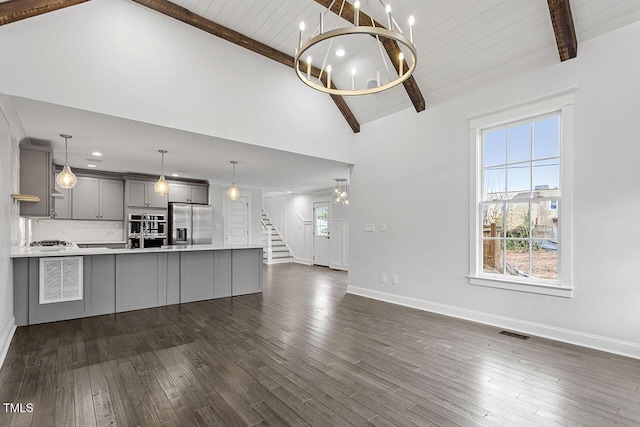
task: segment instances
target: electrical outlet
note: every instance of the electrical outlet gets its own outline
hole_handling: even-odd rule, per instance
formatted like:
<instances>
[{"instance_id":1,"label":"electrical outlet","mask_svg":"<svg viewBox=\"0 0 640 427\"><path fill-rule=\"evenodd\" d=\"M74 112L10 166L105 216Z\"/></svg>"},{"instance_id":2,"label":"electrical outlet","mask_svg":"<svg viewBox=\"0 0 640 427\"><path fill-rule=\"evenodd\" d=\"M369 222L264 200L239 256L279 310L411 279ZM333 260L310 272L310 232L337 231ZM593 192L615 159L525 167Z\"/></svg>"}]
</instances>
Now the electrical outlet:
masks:
<instances>
[{"instance_id":1,"label":"electrical outlet","mask_svg":"<svg viewBox=\"0 0 640 427\"><path fill-rule=\"evenodd\" d=\"M380 282L383 283L387 283L387 278L386 274L381 274L380 277Z\"/></svg>"},{"instance_id":2,"label":"electrical outlet","mask_svg":"<svg viewBox=\"0 0 640 427\"><path fill-rule=\"evenodd\" d=\"M399 279L397 275L393 275L392 278L392 284L394 285L398 285L399 283Z\"/></svg>"},{"instance_id":3,"label":"electrical outlet","mask_svg":"<svg viewBox=\"0 0 640 427\"><path fill-rule=\"evenodd\" d=\"M381 225L381 232L386 232L387 230L387 224L383 222Z\"/></svg>"}]
</instances>

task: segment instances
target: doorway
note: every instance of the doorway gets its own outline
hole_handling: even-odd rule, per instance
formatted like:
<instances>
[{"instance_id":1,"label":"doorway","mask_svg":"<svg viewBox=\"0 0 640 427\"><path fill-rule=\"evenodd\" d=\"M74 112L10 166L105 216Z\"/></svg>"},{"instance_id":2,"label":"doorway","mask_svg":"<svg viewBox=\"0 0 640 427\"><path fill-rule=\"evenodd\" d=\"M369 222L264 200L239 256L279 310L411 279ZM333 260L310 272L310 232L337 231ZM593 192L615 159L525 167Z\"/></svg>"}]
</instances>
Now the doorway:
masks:
<instances>
[{"instance_id":1,"label":"doorway","mask_svg":"<svg viewBox=\"0 0 640 427\"><path fill-rule=\"evenodd\" d=\"M236 201L226 199L226 221L225 219L226 228L227 244L235 246L239 246L248 245L249 241L249 198L245 196L240 196Z\"/></svg>"},{"instance_id":2,"label":"doorway","mask_svg":"<svg viewBox=\"0 0 640 427\"><path fill-rule=\"evenodd\" d=\"M330 244L329 221L329 210L330 202L315 202L313 205L313 228L314 226L313 264L328 267L330 263Z\"/></svg>"}]
</instances>

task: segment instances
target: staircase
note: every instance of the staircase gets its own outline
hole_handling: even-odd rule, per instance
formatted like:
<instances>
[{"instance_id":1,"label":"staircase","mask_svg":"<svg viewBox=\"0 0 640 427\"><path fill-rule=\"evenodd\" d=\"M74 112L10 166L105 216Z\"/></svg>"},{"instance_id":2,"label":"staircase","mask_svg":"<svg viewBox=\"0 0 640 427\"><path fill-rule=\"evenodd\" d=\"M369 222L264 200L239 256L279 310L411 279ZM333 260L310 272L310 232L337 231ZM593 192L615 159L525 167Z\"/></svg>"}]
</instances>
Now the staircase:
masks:
<instances>
[{"instance_id":1,"label":"staircase","mask_svg":"<svg viewBox=\"0 0 640 427\"><path fill-rule=\"evenodd\" d=\"M293 255L280 234L274 227L270 219L263 209L261 218L262 226L263 256L263 263L268 264L288 263L293 262Z\"/></svg>"}]
</instances>

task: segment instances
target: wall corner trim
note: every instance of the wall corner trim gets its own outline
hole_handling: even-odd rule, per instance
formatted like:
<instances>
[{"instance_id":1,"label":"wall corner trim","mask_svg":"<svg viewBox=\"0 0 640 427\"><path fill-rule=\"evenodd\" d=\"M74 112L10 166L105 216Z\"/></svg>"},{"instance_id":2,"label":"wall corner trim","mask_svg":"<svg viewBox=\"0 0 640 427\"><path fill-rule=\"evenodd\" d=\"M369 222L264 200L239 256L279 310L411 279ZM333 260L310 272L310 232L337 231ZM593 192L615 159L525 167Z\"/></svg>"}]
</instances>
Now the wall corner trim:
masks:
<instances>
[{"instance_id":1,"label":"wall corner trim","mask_svg":"<svg viewBox=\"0 0 640 427\"><path fill-rule=\"evenodd\" d=\"M567 343L611 353L636 359L640 359L640 344L631 342L538 323L507 317L492 314L434 302L382 292L360 287L348 286L347 293L435 313L512 330Z\"/></svg>"},{"instance_id":2,"label":"wall corner trim","mask_svg":"<svg viewBox=\"0 0 640 427\"><path fill-rule=\"evenodd\" d=\"M16 330L15 317L11 316L10 320L5 329L0 337L0 369L4 362L9 349L9 346Z\"/></svg>"}]
</instances>

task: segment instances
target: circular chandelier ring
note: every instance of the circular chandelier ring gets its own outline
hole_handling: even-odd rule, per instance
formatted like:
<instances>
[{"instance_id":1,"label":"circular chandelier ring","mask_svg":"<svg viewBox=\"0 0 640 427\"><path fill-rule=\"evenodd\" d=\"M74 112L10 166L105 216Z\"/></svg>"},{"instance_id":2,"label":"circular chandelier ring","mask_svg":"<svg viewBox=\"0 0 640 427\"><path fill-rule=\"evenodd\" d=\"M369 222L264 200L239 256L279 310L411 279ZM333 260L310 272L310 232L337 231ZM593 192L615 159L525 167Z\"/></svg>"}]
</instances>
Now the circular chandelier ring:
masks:
<instances>
[{"instance_id":1,"label":"circular chandelier ring","mask_svg":"<svg viewBox=\"0 0 640 427\"><path fill-rule=\"evenodd\" d=\"M407 80L412 74L417 64L417 52L415 46L407 37L400 33L394 32L382 27L360 26L355 27L348 27L332 30L311 38L301 45L294 58L294 66L299 79L307 85L315 89L332 95L345 96L365 95L378 93L391 88ZM306 72L301 71L300 66L301 61L306 65L306 62L299 60L307 50L319 43L332 38L354 34L364 34L392 39L408 48L411 54L411 64L408 68L401 76L385 84L371 88L355 90L346 90L342 89L328 88L311 80L306 78ZM325 70L322 74L326 74Z\"/></svg>"}]
</instances>

